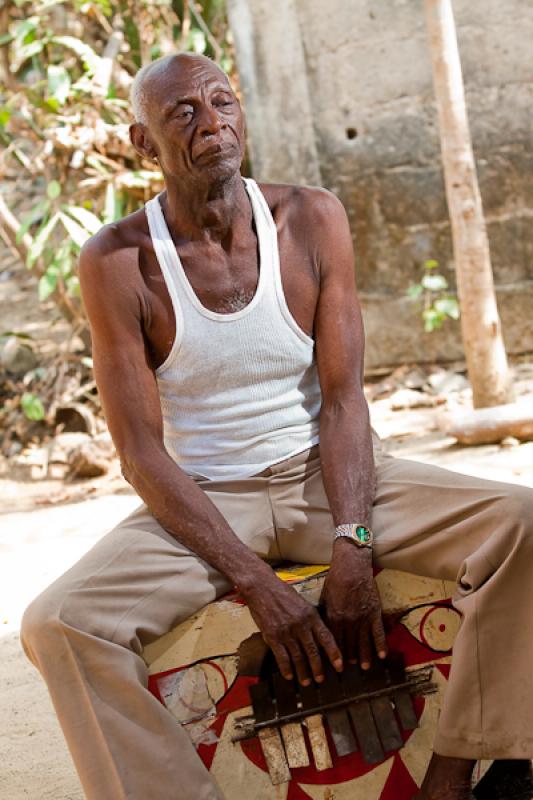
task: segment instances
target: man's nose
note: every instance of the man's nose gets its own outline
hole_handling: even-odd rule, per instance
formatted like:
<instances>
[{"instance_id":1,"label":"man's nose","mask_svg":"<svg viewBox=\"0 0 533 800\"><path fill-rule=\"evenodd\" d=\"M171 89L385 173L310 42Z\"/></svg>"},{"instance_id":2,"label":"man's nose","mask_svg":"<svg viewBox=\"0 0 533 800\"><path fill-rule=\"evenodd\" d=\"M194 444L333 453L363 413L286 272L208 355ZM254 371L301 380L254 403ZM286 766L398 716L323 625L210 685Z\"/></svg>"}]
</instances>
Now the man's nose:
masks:
<instances>
[{"instance_id":1,"label":"man's nose","mask_svg":"<svg viewBox=\"0 0 533 800\"><path fill-rule=\"evenodd\" d=\"M198 132L205 135L213 135L219 132L221 128L221 121L215 108L207 106L203 106L198 117Z\"/></svg>"}]
</instances>

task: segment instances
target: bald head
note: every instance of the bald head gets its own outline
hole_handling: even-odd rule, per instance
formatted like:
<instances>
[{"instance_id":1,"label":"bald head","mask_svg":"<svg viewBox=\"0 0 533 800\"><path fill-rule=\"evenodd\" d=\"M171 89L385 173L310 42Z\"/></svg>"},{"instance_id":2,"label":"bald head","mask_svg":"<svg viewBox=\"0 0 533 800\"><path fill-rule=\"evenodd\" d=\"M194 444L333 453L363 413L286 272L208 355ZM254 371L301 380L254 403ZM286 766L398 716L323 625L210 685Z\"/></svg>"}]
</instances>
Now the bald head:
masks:
<instances>
[{"instance_id":1,"label":"bald head","mask_svg":"<svg viewBox=\"0 0 533 800\"><path fill-rule=\"evenodd\" d=\"M181 64L190 66L191 61L196 61L209 67L214 73L218 73L225 81L229 83L226 75L220 67L213 61L205 56L192 53L183 52L164 56L144 66L137 72L130 90L130 100L135 121L145 125L149 124L148 110L150 91L150 86L158 77L162 77L169 68L176 69Z\"/></svg>"},{"instance_id":2,"label":"bald head","mask_svg":"<svg viewBox=\"0 0 533 800\"><path fill-rule=\"evenodd\" d=\"M200 55L179 53L163 57L141 69L134 80L131 96L136 121L130 126L130 138L137 152L143 157L158 161L166 181L217 182L232 179L239 172L245 148L245 123L240 104L224 72L210 59Z\"/></svg>"}]
</instances>

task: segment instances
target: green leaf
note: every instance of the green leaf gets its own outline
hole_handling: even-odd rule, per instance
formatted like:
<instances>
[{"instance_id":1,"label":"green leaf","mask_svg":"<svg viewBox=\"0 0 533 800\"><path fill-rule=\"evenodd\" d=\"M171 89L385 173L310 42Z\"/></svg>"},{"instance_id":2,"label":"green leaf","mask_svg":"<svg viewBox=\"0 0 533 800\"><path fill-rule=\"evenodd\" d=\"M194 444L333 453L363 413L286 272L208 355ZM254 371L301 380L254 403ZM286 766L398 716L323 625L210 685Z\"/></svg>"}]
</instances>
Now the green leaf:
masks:
<instances>
[{"instance_id":1,"label":"green leaf","mask_svg":"<svg viewBox=\"0 0 533 800\"><path fill-rule=\"evenodd\" d=\"M114 185L110 182L106 185L105 202L103 212L103 219L106 225L118 219L122 216L122 203L120 197L116 191Z\"/></svg>"},{"instance_id":2,"label":"green leaf","mask_svg":"<svg viewBox=\"0 0 533 800\"><path fill-rule=\"evenodd\" d=\"M55 290L57 286L58 274L59 270L54 266L50 266L40 278L38 286L38 295L41 302L45 301Z\"/></svg>"},{"instance_id":3,"label":"green leaf","mask_svg":"<svg viewBox=\"0 0 533 800\"><path fill-rule=\"evenodd\" d=\"M21 405L24 413L27 418L34 421L42 420L45 416L45 411L42 402L38 396L30 393L24 393L21 398Z\"/></svg>"},{"instance_id":4,"label":"green leaf","mask_svg":"<svg viewBox=\"0 0 533 800\"><path fill-rule=\"evenodd\" d=\"M36 31L40 21L38 16L32 16L13 24L13 35L16 40L22 44L26 42L27 38Z\"/></svg>"},{"instance_id":5,"label":"green leaf","mask_svg":"<svg viewBox=\"0 0 533 800\"><path fill-rule=\"evenodd\" d=\"M65 206L64 209L69 215L73 217L92 235L98 232L102 226L101 220L94 214L85 208L78 206Z\"/></svg>"},{"instance_id":6,"label":"green leaf","mask_svg":"<svg viewBox=\"0 0 533 800\"><path fill-rule=\"evenodd\" d=\"M17 244L21 242L24 236L32 225L48 211L49 207L49 203L48 198L37 203L22 219L21 225L17 233L16 238Z\"/></svg>"},{"instance_id":7,"label":"green leaf","mask_svg":"<svg viewBox=\"0 0 533 800\"><path fill-rule=\"evenodd\" d=\"M80 284L77 275L73 275L66 280L66 284L68 292L72 296L77 297L81 297Z\"/></svg>"},{"instance_id":8,"label":"green leaf","mask_svg":"<svg viewBox=\"0 0 533 800\"><path fill-rule=\"evenodd\" d=\"M72 93L92 93L94 88L92 81L92 72L86 72L72 85L71 89Z\"/></svg>"},{"instance_id":9,"label":"green leaf","mask_svg":"<svg viewBox=\"0 0 533 800\"><path fill-rule=\"evenodd\" d=\"M441 327L444 320L445 316L439 312L433 307L424 310L422 315L424 320L424 328L426 332L431 332Z\"/></svg>"},{"instance_id":10,"label":"green leaf","mask_svg":"<svg viewBox=\"0 0 533 800\"><path fill-rule=\"evenodd\" d=\"M116 196L115 188L110 181L106 186L104 207L103 210L103 219L105 224L111 223L115 218Z\"/></svg>"},{"instance_id":11,"label":"green leaf","mask_svg":"<svg viewBox=\"0 0 533 800\"><path fill-rule=\"evenodd\" d=\"M438 312L455 320L458 320L460 316L460 311L457 299L453 297L438 298L434 303L434 307Z\"/></svg>"},{"instance_id":12,"label":"green leaf","mask_svg":"<svg viewBox=\"0 0 533 800\"><path fill-rule=\"evenodd\" d=\"M86 70L92 74L97 71L102 60L91 47L75 37L69 36L53 36L50 41L72 50L82 61Z\"/></svg>"},{"instance_id":13,"label":"green leaf","mask_svg":"<svg viewBox=\"0 0 533 800\"><path fill-rule=\"evenodd\" d=\"M69 276L72 272L73 262L71 252L71 243L69 240L67 249L61 249L61 250L56 257L53 262L58 269L62 277L65 278Z\"/></svg>"},{"instance_id":14,"label":"green leaf","mask_svg":"<svg viewBox=\"0 0 533 800\"><path fill-rule=\"evenodd\" d=\"M62 222L70 237L77 246L81 248L90 237L90 233L69 216L63 213L60 213L61 222Z\"/></svg>"},{"instance_id":15,"label":"green leaf","mask_svg":"<svg viewBox=\"0 0 533 800\"><path fill-rule=\"evenodd\" d=\"M205 35L202 30L196 29L191 29L188 39L188 49L200 55L204 54L207 46L207 43Z\"/></svg>"},{"instance_id":16,"label":"green leaf","mask_svg":"<svg viewBox=\"0 0 533 800\"><path fill-rule=\"evenodd\" d=\"M48 239L54 229L60 215L56 213L46 223L42 225L35 237L29 250L26 263L27 267L31 268L35 262L41 255Z\"/></svg>"},{"instance_id":17,"label":"green leaf","mask_svg":"<svg viewBox=\"0 0 533 800\"><path fill-rule=\"evenodd\" d=\"M8 32L9 33L5 33L0 36L0 46L3 46L9 43L14 40L14 36L13 34Z\"/></svg>"},{"instance_id":18,"label":"green leaf","mask_svg":"<svg viewBox=\"0 0 533 800\"><path fill-rule=\"evenodd\" d=\"M33 335L20 331L14 331L8 330L0 332L0 338L6 338L12 336L23 339L28 339L33 340Z\"/></svg>"},{"instance_id":19,"label":"green leaf","mask_svg":"<svg viewBox=\"0 0 533 800\"><path fill-rule=\"evenodd\" d=\"M4 106L4 107L0 108L0 127L4 128L9 121L12 115L10 109Z\"/></svg>"},{"instance_id":20,"label":"green leaf","mask_svg":"<svg viewBox=\"0 0 533 800\"><path fill-rule=\"evenodd\" d=\"M61 192L61 185L57 180L53 180L48 183L47 188L47 194L48 198L52 200L57 198Z\"/></svg>"},{"instance_id":21,"label":"green leaf","mask_svg":"<svg viewBox=\"0 0 533 800\"><path fill-rule=\"evenodd\" d=\"M407 288L407 295L410 299L415 300L420 296L423 291L423 286L420 284L413 284Z\"/></svg>"},{"instance_id":22,"label":"green leaf","mask_svg":"<svg viewBox=\"0 0 533 800\"><path fill-rule=\"evenodd\" d=\"M449 287L446 278L439 274L429 274L422 277L421 283L424 288L430 291L435 292L443 290Z\"/></svg>"},{"instance_id":23,"label":"green leaf","mask_svg":"<svg viewBox=\"0 0 533 800\"><path fill-rule=\"evenodd\" d=\"M424 268L428 270L430 270L438 268L439 264L438 260L430 259L424 262Z\"/></svg>"},{"instance_id":24,"label":"green leaf","mask_svg":"<svg viewBox=\"0 0 533 800\"><path fill-rule=\"evenodd\" d=\"M14 57L11 66L11 71L16 72L20 69L21 65L27 60L33 56L39 54L43 49L45 44L45 40L41 39L23 45L19 47L15 48Z\"/></svg>"},{"instance_id":25,"label":"green leaf","mask_svg":"<svg viewBox=\"0 0 533 800\"><path fill-rule=\"evenodd\" d=\"M105 176L109 176L109 170L101 161L97 156L93 154L94 155L86 155L86 161L87 165L98 171L100 173Z\"/></svg>"},{"instance_id":26,"label":"green leaf","mask_svg":"<svg viewBox=\"0 0 533 800\"><path fill-rule=\"evenodd\" d=\"M69 95L71 84L70 76L65 68L61 66L51 65L47 69L47 79L49 99L55 99L61 106L65 103Z\"/></svg>"},{"instance_id":27,"label":"green leaf","mask_svg":"<svg viewBox=\"0 0 533 800\"><path fill-rule=\"evenodd\" d=\"M58 99L54 97L49 97L44 101L46 107L50 110L55 113L59 112L61 105Z\"/></svg>"},{"instance_id":28,"label":"green leaf","mask_svg":"<svg viewBox=\"0 0 533 800\"><path fill-rule=\"evenodd\" d=\"M233 67L233 61L231 57L227 55L223 55L220 62L221 69L229 75L231 74Z\"/></svg>"},{"instance_id":29,"label":"green leaf","mask_svg":"<svg viewBox=\"0 0 533 800\"><path fill-rule=\"evenodd\" d=\"M136 67L138 68L142 67L140 55L140 42L139 31L130 13L124 17L124 30L127 42L130 48L130 54Z\"/></svg>"},{"instance_id":30,"label":"green leaf","mask_svg":"<svg viewBox=\"0 0 533 800\"><path fill-rule=\"evenodd\" d=\"M83 0L77 0L76 5L79 10L84 14L91 13L94 7L98 7L106 16L112 15L112 8L110 0L92 0L87 2L83 2Z\"/></svg>"}]
</instances>

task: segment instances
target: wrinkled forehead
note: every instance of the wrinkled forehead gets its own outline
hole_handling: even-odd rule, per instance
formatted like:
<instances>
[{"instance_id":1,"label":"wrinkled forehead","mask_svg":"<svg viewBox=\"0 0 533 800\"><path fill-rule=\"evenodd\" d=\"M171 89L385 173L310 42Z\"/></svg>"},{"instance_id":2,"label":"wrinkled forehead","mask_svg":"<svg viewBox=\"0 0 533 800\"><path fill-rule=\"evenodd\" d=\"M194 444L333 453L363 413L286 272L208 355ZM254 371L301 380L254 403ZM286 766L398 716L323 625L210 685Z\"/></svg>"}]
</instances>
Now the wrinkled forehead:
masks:
<instances>
[{"instance_id":1,"label":"wrinkled forehead","mask_svg":"<svg viewBox=\"0 0 533 800\"><path fill-rule=\"evenodd\" d=\"M179 97L187 97L198 94L207 89L214 89L218 87L232 92L227 76L215 63L206 57L180 54L170 60L148 75L146 81L146 89L150 104L161 109L167 102Z\"/></svg>"}]
</instances>

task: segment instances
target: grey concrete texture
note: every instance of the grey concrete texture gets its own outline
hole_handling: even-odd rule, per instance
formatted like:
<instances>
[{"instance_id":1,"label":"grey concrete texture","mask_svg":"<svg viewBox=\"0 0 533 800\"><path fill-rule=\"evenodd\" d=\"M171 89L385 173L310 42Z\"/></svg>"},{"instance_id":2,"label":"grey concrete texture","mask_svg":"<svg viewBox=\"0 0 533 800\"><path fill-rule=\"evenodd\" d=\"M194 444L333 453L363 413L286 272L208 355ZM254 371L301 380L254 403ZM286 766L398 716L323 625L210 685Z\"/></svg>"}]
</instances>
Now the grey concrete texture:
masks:
<instances>
[{"instance_id":1,"label":"grey concrete texture","mask_svg":"<svg viewBox=\"0 0 533 800\"><path fill-rule=\"evenodd\" d=\"M453 252L440 155L439 135L423 3L410 0L330 0L327 7L315 0L228 0L247 114L253 172L257 180L325 185L339 196L347 209L354 238L357 278L367 331L367 367L434 359L461 356L459 324L449 323L440 331L424 335L419 309L404 298L408 285L420 279L425 259L436 259L453 288L454 282ZM528 315L533 287L533 17L529 0L453 0L470 126L506 343L510 353L533 351L533 332Z\"/></svg>"}]
</instances>

